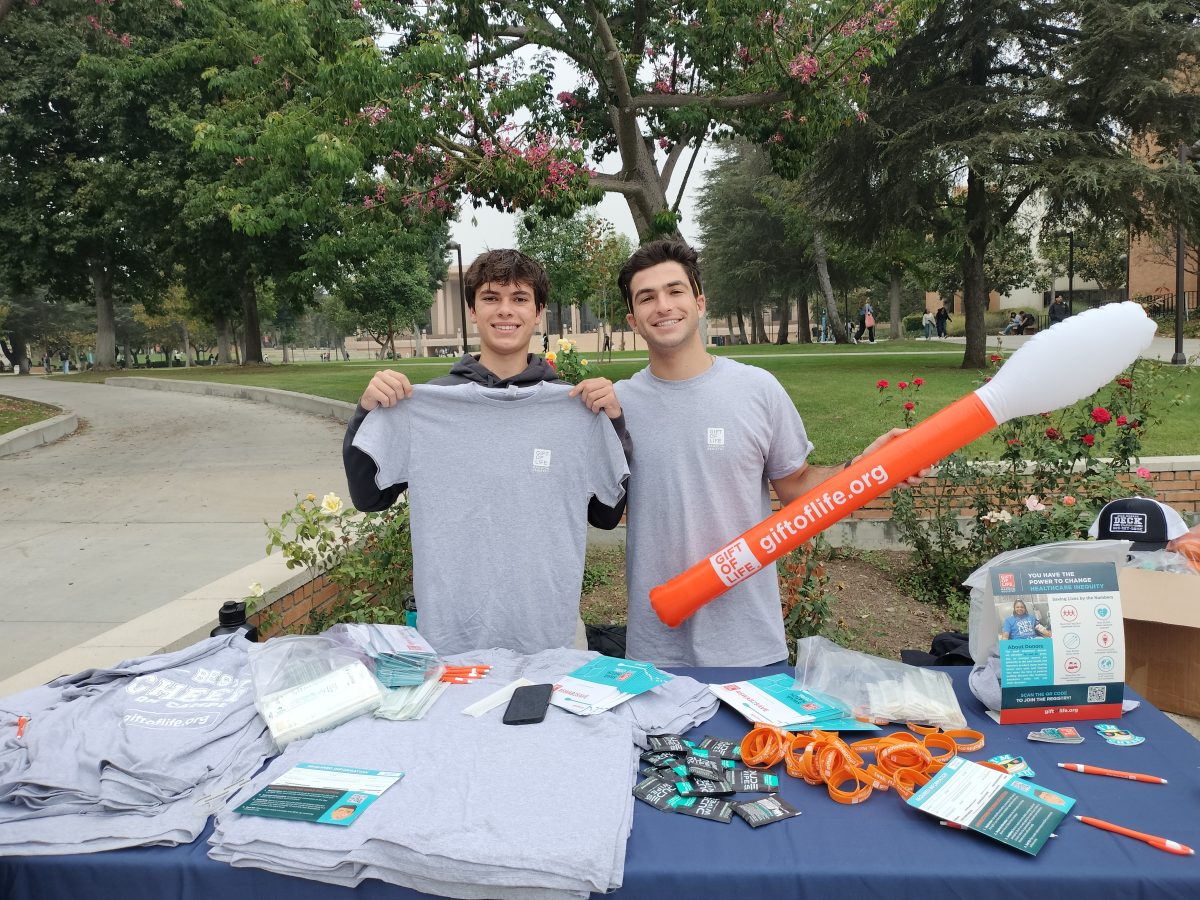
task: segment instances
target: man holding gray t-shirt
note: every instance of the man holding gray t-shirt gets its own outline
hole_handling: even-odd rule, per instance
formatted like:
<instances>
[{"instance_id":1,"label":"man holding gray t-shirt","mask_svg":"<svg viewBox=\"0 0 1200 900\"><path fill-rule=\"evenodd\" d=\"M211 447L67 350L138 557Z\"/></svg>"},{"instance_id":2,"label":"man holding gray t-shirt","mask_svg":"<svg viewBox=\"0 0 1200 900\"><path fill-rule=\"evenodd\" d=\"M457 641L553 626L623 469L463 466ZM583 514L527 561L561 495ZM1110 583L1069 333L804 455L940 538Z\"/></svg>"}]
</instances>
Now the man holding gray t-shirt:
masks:
<instances>
[{"instance_id":1,"label":"man holding gray t-shirt","mask_svg":"<svg viewBox=\"0 0 1200 900\"><path fill-rule=\"evenodd\" d=\"M535 261L513 249L482 253L465 273L464 287L471 318L479 330L480 355L465 354L447 375L415 388L399 371L383 370L372 378L347 429L342 454L353 504L360 510L385 510L409 489L418 628L440 654L500 646L529 653L579 642L578 606L588 523L611 530L623 515L628 438L611 381L591 377L573 387L560 382L552 365L527 351L550 290L547 275Z\"/></svg>"}]
</instances>

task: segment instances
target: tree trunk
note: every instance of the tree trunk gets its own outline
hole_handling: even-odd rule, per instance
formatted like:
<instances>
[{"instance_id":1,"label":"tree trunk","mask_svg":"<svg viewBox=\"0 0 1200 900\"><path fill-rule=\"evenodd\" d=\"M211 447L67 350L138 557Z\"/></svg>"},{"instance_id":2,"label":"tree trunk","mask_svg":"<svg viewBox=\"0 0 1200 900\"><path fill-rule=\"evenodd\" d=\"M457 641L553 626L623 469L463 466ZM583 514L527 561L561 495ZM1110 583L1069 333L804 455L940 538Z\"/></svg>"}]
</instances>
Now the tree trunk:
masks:
<instances>
[{"instance_id":1,"label":"tree trunk","mask_svg":"<svg viewBox=\"0 0 1200 900\"><path fill-rule=\"evenodd\" d=\"M255 363L263 364L262 337L257 300L255 279L250 273L246 273L240 290L243 312L243 321L245 340L244 364Z\"/></svg>"},{"instance_id":2,"label":"tree trunk","mask_svg":"<svg viewBox=\"0 0 1200 900\"><path fill-rule=\"evenodd\" d=\"M115 369L116 359L116 344L114 304L111 287L112 281L110 273L102 260L94 257L88 259L88 270L95 300L97 321L95 367L103 369Z\"/></svg>"},{"instance_id":3,"label":"tree trunk","mask_svg":"<svg viewBox=\"0 0 1200 900\"><path fill-rule=\"evenodd\" d=\"M789 343L789 336L791 304L790 299L784 297L779 304L780 322L775 342L778 345L785 345Z\"/></svg>"},{"instance_id":4,"label":"tree trunk","mask_svg":"<svg viewBox=\"0 0 1200 900\"><path fill-rule=\"evenodd\" d=\"M797 302L797 342L805 344L812 344L811 313L807 292L801 292Z\"/></svg>"},{"instance_id":5,"label":"tree trunk","mask_svg":"<svg viewBox=\"0 0 1200 900\"><path fill-rule=\"evenodd\" d=\"M987 200L984 179L973 169L969 169L965 210L966 242L963 249L962 265L963 283L963 312L966 336L966 346L962 369L983 369L986 363L986 340L984 316L987 304L984 259L987 246Z\"/></svg>"},{"instance_id":6,"label":"tree trunk","mask_svg":"<svg viewBox=\"0 0 1200 900\"><path fill-rule=\"evenodd\" d=\"M563 314L563 306L561 302L556 302L557 315L559 326L559 335L560 339L565 337L565 326Z\"/></svg>"},{"instance_id":7,"label":"tree trunk","mask_svg":"<svg viewBox=\"0 0 1200 900\"><path fill-rule=\"evenodd\" d=\"M903 331L901 317L902 279L902 269L898 264L892 263L890 271L889 298L889 314L890 320L889 339L894 340L903 340Z\"/></svg>"},{"instance_id":8,"label":"tree trunk","mask_svg":"<svg viewBox=\"0 0 1200 900\"><path fill-rule=\"evenodd\" d=\"M183 330L184 358L184 368L190 368L192 364L192 350L189 331L186 324L183 324Z\"/></svg>"},{"instance_id":9,"label":"tree trunk","mask_svg":"<svg viewBox=\"0 0 1200 900\"><path fill-rule=\"evenodd\" d=\"M849 343L847 333L838 312L829 274L827 253L822 233L819 229L814 229L813 238L813 252L818 279L825 305L828 324L834 335L835 342L839 344Z\"/></svg>"},{"instance_id":10,"label":"tree trunk","mask_svg":"<svg viewBox=\"0 0 1200 900\"><path fill-rule=\"evenodd\" d=\"M229 365L232 360L232 353L231 349L232 339L230 324L228 315L224 313L217 313L214 317L217 336L217 364L222 365Z\"/></svg>"},{"instance_id":11,"label":"tree trunk","mask_svg":"<svg viewBox=\"0 0 1200 900\"><path fill-rule=\"evenodd\" d=\"M19 330L11 330L11 342L7 343L0 337L0 350L8 359L14 370L20 374L29 374L28 367L24 366L27 355L27 340Z\"/></svg>"},{"instance_id":12,"label":"tree trunk","mask_svg":"<svg viewBox=\"0 0 1200 900\"><path fill-rule=\"evenodd\" d=\"M748 343L746 333L744 317L740 305L736 310L736 316L739 334L741 343L744 344Z\"/></svg>"},{"instance_id":13,"label":"tree trunk","mask_svg":"<svg viewBox=\"0 0 1200 900\"><path fill-rule=\"evenodd\" d=\"M759 302L756 298L751 305L751 343L758 344L763 342L763 337L761 307Z\"/></svg>"}]
</instances>

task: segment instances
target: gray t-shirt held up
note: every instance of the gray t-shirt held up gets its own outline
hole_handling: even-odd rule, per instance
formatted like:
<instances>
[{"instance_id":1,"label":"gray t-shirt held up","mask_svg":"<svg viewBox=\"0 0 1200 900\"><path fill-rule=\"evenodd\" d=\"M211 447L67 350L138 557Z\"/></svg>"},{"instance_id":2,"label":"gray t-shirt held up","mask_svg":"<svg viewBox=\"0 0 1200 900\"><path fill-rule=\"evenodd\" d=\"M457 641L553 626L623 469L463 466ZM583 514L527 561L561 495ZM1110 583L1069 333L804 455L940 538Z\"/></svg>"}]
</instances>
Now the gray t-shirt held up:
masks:
<instances>
[{"instance_id":1,"label":"gray t-shirt held up","mask_svg":"<svg viewBox=\"0 0 1200 900\"><path fill-rule=\"evenodd\" d=\"M587 506L591 495L612 506L622 497L621 481L628 472L619 439L604 414L594 414L569 393L570 385L543 384L498 390L475 385L415 386L412 396L393 407L373 409L358 432L353 445L370 455L378 467L377 486L408 482L419 631L442 655L499 646L525 653L574 644L587 535Z\"/></svg>"},{"instance_id":2,"label":"gray t-shirt held up","mask_svg":"<svg viewBox=\"0 0 1200 900\"><path fill-rule=\"evenodd\" d=\"M758 666L787 657L776 569L773 564L706 605L674 630L662 623L649 604L649 590L684 571L770 515L770 481L792 474L803 465L812 448L796 408L776 378L762 369L715 356L712 367L697 377L681 381L662 380L645 369L615 386L635 448L628 488L627 574L629 601L627 656L663 666Z\"/></svg>"}]
</instances>

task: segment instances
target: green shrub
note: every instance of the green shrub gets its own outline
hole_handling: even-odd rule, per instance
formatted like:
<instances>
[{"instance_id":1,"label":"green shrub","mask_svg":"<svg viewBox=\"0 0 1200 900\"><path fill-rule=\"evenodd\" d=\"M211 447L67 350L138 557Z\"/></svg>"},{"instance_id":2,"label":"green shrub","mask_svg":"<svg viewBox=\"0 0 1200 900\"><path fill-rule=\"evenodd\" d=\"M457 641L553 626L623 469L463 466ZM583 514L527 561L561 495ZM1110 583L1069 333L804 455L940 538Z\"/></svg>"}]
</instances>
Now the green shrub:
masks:
<instances>
[{"instance_id":1,"label":"green shrub","mask_svg":"<svg viewBox=\"0 0 1200 900\"><path fill-rule=\"evenodd\" d=\"M959 452L941 462L935 479L911 489L893 491L893 522L902 541L913 550L910 586L917 596L953 607L966 598L961 583L969 573L999 553L1016 548L1057 541L1083 539L1100 508L1111 499L1134 494L1153 494L1148 471L1140 469L1131 477L1147 429L1161 420L1154 410L1164 402L1171 408L1187 399L1180 395L1168 396L1169 381L1178 374L1154 361L1138 360L1122 377L1068 409L1015 419L996 428L992 438L1002 447L1000 462L969 459ZM999 354L990 358L997 368L1003 363Z\"/></svg>"}]
</instances>

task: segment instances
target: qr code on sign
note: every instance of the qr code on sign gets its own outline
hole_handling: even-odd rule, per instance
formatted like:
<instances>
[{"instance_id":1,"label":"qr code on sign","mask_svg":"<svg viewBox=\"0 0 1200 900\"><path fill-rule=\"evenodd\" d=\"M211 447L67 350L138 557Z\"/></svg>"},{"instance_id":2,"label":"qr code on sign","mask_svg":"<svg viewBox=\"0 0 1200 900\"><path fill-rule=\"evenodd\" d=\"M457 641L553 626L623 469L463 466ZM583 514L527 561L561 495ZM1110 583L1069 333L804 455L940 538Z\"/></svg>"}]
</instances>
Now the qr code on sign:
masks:
<instances>
[{"instance_id":1,"label":"qr code on sign","mask_svg":"<svg viewBox=\"0 0 1200 900\"><path fill-rule=\"evenodd\" d=\"M1093 685L1088 687L1087 698L1087 703L1102 703L1106 701L1107 686L1103 685Z\"/></svg>"}]
</instances>

